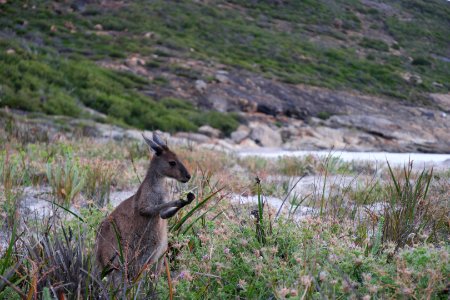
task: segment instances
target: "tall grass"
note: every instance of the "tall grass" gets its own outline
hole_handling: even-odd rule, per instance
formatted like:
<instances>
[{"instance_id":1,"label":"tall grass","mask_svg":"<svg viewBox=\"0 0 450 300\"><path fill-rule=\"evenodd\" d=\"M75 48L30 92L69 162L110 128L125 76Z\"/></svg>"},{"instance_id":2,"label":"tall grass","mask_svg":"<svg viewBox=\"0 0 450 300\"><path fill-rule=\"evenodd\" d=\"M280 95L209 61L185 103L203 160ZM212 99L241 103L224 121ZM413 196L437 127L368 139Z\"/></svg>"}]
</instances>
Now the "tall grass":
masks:
<instances>
[{"instance_id":1,"label":"tall grass","mask_svg":"<svg viewBox=\"0 0 450 300\"><path fill-rule=\"evenodd\" d=\"M431 203L427 197L430 185L433 175L433 168L430 171L424 170L417 174L413 170L413 163L411 162L406 166L404 166L402 175L397 177L388 162L388 167L391 181L387 188L387 194L386 207L384 211L383 242L394 241L398 247L404 246L409 240L413 241L415 236L428 228L432 221L429 215Z\"/></svg>"},{"instance_id":2,"label":"tall grass","mask_svg":"<svg viewBox=\"0 0 450 300\"><path fill-rule=\"evenodd\" d=\"M79 164L69 155L67 155L64 160L60 160L47 165L47 178L52 190L53 195L58 202L68 207L70 206L74 199L81 191L85 183L83 171L79 166Z\"/></svg>"},{"instance_id":3,"label":"tall grass","mask_svg":"<svg viewBox=\"0 0 450 300\"><path fill-rule=\"evenodd\" d=\"M98 160L94 160L85 166L84 181L83 190L86 197L95 203L98 207L102 207L109 203L110 193L114 178L116 177L117 171L112 164L108 163Z\"/></svg>"},{"instance_id":4,"label":"tall grass","mask_svg":"<svg viewBox=\"0 0 450 300\"><path fill-rule=\"evenodd\" d=\"M16 219L16 214L18 207L20 198L23 191L23 185L26 178L25 163L22 154L13 154L7 149L0 154L0 206L1 210L0 211L6 215L7 223L11 228Z\"/></svg>"}]
</instances>

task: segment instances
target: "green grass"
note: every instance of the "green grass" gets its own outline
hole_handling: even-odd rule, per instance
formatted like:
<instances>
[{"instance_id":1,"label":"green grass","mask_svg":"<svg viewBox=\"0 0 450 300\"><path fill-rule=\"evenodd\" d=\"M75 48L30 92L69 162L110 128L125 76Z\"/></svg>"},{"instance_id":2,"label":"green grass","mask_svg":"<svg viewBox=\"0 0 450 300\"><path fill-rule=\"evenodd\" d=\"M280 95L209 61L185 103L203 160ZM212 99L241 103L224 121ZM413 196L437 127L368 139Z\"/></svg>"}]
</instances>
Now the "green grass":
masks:
<instances>
[{"instance_id":1,"label":"green grass","mask_svg":"<svg viewBox=\"0 0 450 300\"><path fill-rule=\"evenodd\" d=\"M372 39L364 37L361 42L360 44L362 47L369 48L381 51L388 52L389 50L389 45L383 41L382 40Z\"/></svg>"}]
</instances>

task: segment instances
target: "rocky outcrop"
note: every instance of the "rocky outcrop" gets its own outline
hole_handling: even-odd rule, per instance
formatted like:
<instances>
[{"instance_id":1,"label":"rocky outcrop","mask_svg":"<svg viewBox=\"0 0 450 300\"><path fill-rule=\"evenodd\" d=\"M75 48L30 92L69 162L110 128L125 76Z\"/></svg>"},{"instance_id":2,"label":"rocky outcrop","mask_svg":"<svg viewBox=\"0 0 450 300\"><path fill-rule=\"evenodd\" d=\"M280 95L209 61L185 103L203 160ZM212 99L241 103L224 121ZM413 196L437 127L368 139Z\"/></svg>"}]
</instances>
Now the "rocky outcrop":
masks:
<instances>
[{"instance_id":1,"label":"rocky outcrop","mask_svg":"<svg viewBox=\"0 0 450 300\"><path fill-rule=\"evenodd\" d=\"M200 127L199 126L198 132L211 138L218 138L222 137L222 132L219 130L212 127L208 125L204 125Z\"/></svg>"},{"instance_id":2,"label":"rocky outcrop","mask_svg":"<svg viewBox=\"0 0 450 300\"><path fill-rule=\"evenodd\" d=\"M251 131L252 130L248 127L243 125L240 125L237 129L237 130L231 133L231 137L232 141L238 144L240 143L248 137Z\"/></svg>"},{"instance_id":3,"label":"rocky outcrop","mask_svg":"<svg viewBox=\"0 0 450 300\"><path fill-rule=\"evenodd\" d=\"M325 149L330 148L360 151L433 152L450 153L450 104L449 95L436 94L429 97L434 104L426 107L412 104L406 101L369 96L353 92L337 91L302 85L293 85L271 80L247 71L229 69L225 72L222 65L207 65L199 61L183 61L191 68L215 80L210 82L199 91L187 78L175 77L168 74L171 83L176 82L176 88L158 89L159 97L173 96L190 100L203 109L210 109L226 112L240 112L243 119L247 121L248 125L255 120L261 124L247 130L239 129L230 135L236 145L248 138L258 145L268 147L281 147L289 149Z\"/></svg>"},{"instance_id":4,"label":"rocky outcrop","mask_svg":"<svg viewBox=\"0 0 450 300\"><path fill-rule=\"evenodd\" d=\"M281 135L277 130L273 129L267 125L262 123L251 123L249 126L251 129L250 137L256 144L261 146L266 147L274 148L281 147L282 143Z\"/></svg>"},{"instance_id":5,"label":"rocky outcrop","mask_svg":"<svg viewBox=\"0 0 450 300\"><path fill-rule=\"evenodd\" d=\"M248 139L245 144L253 145L250 141L260 146L293 149L326 149L330 148L360 151L432 152L450 153L450 94L430 94L430 106L422 106L406 101L369 96L354 92L333 90L303 85L294 85L272 80L248 71L234 69L217 63L199 61L186 58L175 57L167 58L167 64L175 64L191 71L195 76L179 76L162 68L146 68L143 64L147 58L139 57L131 57L120 63L102 62L103 66L123 71L130 71L151 78L164 76L169 84L162 86L150 86L148 94L155 98L174 97L191 101L201 109L209 109L225 112L239 112L247 130L241 127L231 134L231 141L237 145ZM208 133L202 132L209 137L218 137ZM249 126L253 122L258 122L257 126Z\"/></svg>"}]
</instances>

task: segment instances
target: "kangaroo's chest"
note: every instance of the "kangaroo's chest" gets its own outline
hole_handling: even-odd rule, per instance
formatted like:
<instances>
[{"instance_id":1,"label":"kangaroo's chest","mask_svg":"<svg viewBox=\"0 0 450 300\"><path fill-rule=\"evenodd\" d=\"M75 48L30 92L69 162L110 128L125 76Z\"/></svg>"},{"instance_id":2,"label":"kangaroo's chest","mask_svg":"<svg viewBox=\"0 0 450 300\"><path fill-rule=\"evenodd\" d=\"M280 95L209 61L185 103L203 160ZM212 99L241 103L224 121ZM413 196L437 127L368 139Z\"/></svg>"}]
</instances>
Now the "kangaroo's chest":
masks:
<instances>
[{"instance_id":1,"label":"kangaroo's chest","mask_svg":"<svg viewBox=\"0 0 450 300\"><path fill-rule=\"evenodd\" d=\"M139 258L146 260L151 257L156 258L160 257L167 249L168 239L168 234L167 221L163 219L159 218L151 221L147 223L145 227L141 228L141 230L135 232L135 237L134 238L135 244L133 248L139 253Z\"/></svg>"}]
</instances>

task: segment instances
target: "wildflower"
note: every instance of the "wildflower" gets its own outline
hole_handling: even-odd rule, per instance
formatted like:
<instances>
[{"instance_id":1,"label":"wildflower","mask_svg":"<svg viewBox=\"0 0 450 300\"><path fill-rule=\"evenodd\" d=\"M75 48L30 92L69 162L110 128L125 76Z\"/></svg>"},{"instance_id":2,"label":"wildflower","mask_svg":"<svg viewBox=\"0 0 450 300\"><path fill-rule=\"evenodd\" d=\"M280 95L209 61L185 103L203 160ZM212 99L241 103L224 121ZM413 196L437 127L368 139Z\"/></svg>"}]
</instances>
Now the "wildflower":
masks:
<instances>
[{"instance_id":1,"label":"wildflower","mask_svg":"<svg viewBox=\"0 0 450 300\"><path fill-rule=\"evenodd\" d=\"M356 258L354 261L354 263L356 266L360 266L362 264L363 260L361 257Z\"/></svg>"},{"instance_id":2,"label":"wildflower","mask_svg":"<svg viewBox=\"0 0 450 300\"><path fill-rule=\"evenodd\" d=\"M193 279L193 278L189 271L185 270L183 272L182 270L178 276L179 279L183 280L192 281Z\"/></svg>"},{"instance_id":3,"label":"wildflower","mask_svg":"<svg viewBox=\"0 0 450 300\"><path fill-rule=\"evenodd\" d=\"M342 283L342 287L344 292L349 292L351 287L349 283L348 282L344 280Z\"/></svg>"},{"instance_id":4,"label":"wildflower","mask_svg":"<svg viewBox=\"0 0 450 300\"><path fill-rule=\"evenodd\" d=\"M215 236L219 236L222 235L222 230L220 229L214 229L213 233Z\"/></svg>"},{"instance_id":5,"label":"wildflower","mask_svg":"<svg viewBox=\"0 0 450 300\"><path fill-rule=\"evenodd\" d=\"M256 275L260 276L261 274L262 268L263 270L263 265L259 264L257 264L254 268Z\"/></svg>"},{"instance_id":6,"label":"wildflower","mask_svg":"<svg viewBox=\"0 0 450 300\"><path fill-rule=\"evenodd\" d=\"M286 298L286 297L290 292L290 290L284 287L278 291L278 293L280 296L280 298Z\"/></svg>"},{"instance_id":7,"label":"wildflower","mask_svg":"<svg viewBox=\"0 0 450 300\"><path fill-rule=\"evenodd\" d=\"M440 255L440 259L445 262L448 261L449 257L449 253L446 251L442 251L438 254Z\"/></svg>"},{"instance_id":8,"label":"wildflower","mask_svg":"<svg viewBox=\"0 0 450 300\"><path fill-rule=\"evenodd\" d=\"M226 267L225 266L225 265L221 263L218 262L214 265L216 265L217 271L219 271L219 272Z\"/></svg>"},{"instance_id":9,"label":"wildflower","mask_svg":"<svg viewBox=\"0 0 450 300\"><path fill-rule=\"evenodd\" d=\"M369 273L363 273L362 276L365 282L370 282L372 278L371 274Z\"/></svg>"},{"instance_id":10,"label":"wildflower","mask_svg":"<svg viewBox=\"0 0 450 300\"><path fill-rule=\"evenodd\" d=\"M371 296L370 295L366 295L361 299L366 300L370 300L371 298Z\"/></svg>"},{"instance_id":11,"label":"wildflower","mask_svg":"<svg viewBox=\"0 0 450 300\"><path fill-rule=\"evenodd\" d=\"M178 242L175 243L171 246L176 249L180 249L182 246L183 245Z\"/></svg>"},{"instance_id":12,"label":"wildflower","mask_svg":"<svg viewBox=\"0 0 450 300\"><path fill-rule=\"evenodd\" d=\"M202 258L203 261L209 260L209 256L207 255L203 255Z\"/></svg>"},{"instance_id":13,"label":"wildflower","mask_svg":"<svg viewBox=\"0 0 450 300\"><path fill-rule=\"evenodd\" d=\"M334 254L330 254L329 257L330 262L333 262L334 263L338 261L339 260L338 256Z\"/></svg>"},{"instance_id":14,"label":"wildflower","mask_svg":"<svg viewBox=\"0 0 450 300\"><path fill-rule=\"evenodd\" d=\"M294 289L291 289L290 294L291 297L297 297L298 295L298 291Z\"/></svg>"},{"instance_id":15,"label":"wildflower","mask_svg":"<svg viewBox=\"0 0 450 300\"><path fill-rule=\"evenodd\" d=\"M368 289L370 293L371 292L373 294L377 293L379 288L377 285L369 285Z\"/></svg>"},{"instance_id":16,"label":"wildflower","mask_svg":"<svg viewBox=\"0 0 450 300\"><path fill-rule=\"evenodd\" d=\"M309 275L305 275L303 276L302 276L300 280L302 284L303 285L307 288L309 288L311 285L312 281L312 277Z\"/></svg>"},{"instance_id":17,"label":"wildflower","mask_svg":"<svg viewBox=\"0 0 450 300\"><path fill-rule=\"evenodd\" d=\"M411 288L404 287L402 290L402 293L405 295L412 295L413 291Z\"/></svg>"},{"instance_id":18,"label":"wildflower","mask_svg":"<svg viewBox=\"0 0 450 300\"><path fill-rule=\"evenodd\" d=\"M239 290L245 290L245 288L247 284L247 282L245 280L241 279L240 279L237 286Z\"/></svg>"},{"instance_id":19,"label":"wildflower","mask_svg":"<svg viewBox=\"0 0 450 300\"><path fill-rule=\"evenodd\" d=\"M204 244L210 241L209 235L208 237L206 234L201 234L198 236L201 242L202 243Z\"/></svg>"},{"instance_id":20,"label":"wildflower","mask_svg":"<svg viewBox=\"0 0 450 300\"><path fill-rule=\"evenodd\" d=\"M248 245L248 241L245 239L241 239L240 242L241 245L245 247L246 246Z\"/></svg>"},{"instance_id":21,"label":"wildflower","mask_svg":"<svg viewBox=\"0 0 450 300\"><path fill-rule=\"evenodd\" d=\"M253 252L254 254L257 258L261 257L261 252L259 250L255 249Z\"/></svg>"},{"instance_id":22,"label":"wildflower","mask_svg":"<svg viewBox=\"0 0 450 300\"><path fill-rule=\"evenodd\" d=\"M224 248L224 254L228 255L229 253L230 255L230 249L228 248Z\"/></svg>"},{"instance_id":23,"label":"wildflower","mask_svg":"<svg viewBox=\"0 0 450 300\"><path fill-rule=\"evenodd\" d=\"M323 282L324 281L327 279L328 273L325 271L321 271L319 274L319 280Z\"/></svg>"}]
</instances>

